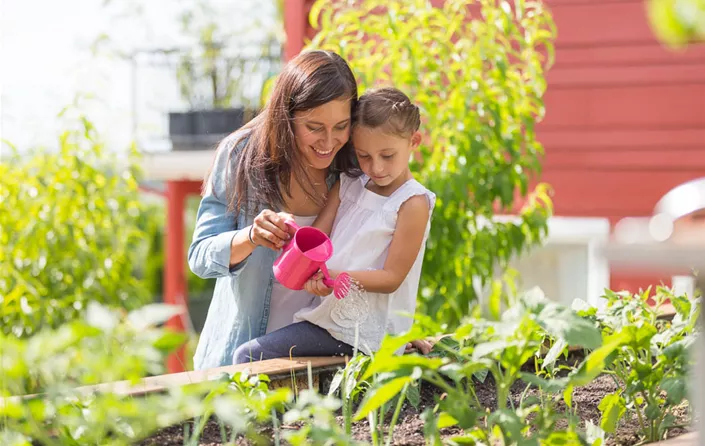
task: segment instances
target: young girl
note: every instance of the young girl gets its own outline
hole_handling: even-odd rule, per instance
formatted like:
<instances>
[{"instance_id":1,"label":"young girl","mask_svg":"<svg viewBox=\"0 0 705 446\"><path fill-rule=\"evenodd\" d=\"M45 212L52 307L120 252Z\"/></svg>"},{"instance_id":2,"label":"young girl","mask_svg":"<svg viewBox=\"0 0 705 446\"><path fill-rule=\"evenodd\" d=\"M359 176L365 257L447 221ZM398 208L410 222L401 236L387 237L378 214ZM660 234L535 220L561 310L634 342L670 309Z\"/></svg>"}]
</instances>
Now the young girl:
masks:
<instances>
[{"instance_id":1,"label":"young girl","mask_svg":"<svg viewBox=\"0 0 705 446\"><path fill-rule=\"evenodd\" d=\"M413 178L408 165L412 151L421 143L419 110L403 92L393 88L385 88L369 92L360 97L355 114L352 141L363 175L356 178L343 174L331 190L325 206L312 225L331 235L335 253L327 263L332 278L345 271L364 292L352 291L340 301L334 297L331 289L325 286L319 273L306 284L306 291L323 297L320 304L300 310L295 316L295 323L243 344L235 353L235 363L280 357L299 356L351 355L355 341L360 351L370 354L378 350L385 333L396 334L409 330L413 321L409 315L414 314L421 267L436 196Z\"/></svg>"}]
</instances>

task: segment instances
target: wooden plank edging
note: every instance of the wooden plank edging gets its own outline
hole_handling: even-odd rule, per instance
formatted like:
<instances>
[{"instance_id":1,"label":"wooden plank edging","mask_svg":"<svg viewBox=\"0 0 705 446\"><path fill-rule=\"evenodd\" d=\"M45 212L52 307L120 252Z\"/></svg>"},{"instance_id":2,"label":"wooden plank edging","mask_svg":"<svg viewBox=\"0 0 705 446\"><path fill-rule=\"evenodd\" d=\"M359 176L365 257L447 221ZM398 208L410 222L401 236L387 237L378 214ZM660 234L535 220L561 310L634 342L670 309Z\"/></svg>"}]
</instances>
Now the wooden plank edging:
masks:
<instances>
[{"instance_id":1,"label":"wooden plank edging","mask_svg":"<svg viewBox=\"0 0 705 446\"><path fill-rule=\"evenodd\" d=\"M689 432L671 439L664 440L653 444L655 445L668 446L695 446L699 444L698 441L699 436L697 432Z\"/></svg>"},{"instance_id":2,"label":"wooden plank edging","mask_svg":"<svg viewBox=\"0 0 705 446\"><path fill-rule=\"evenodd\" d=\"M169 388L182 386L210 381L218 378L224 373L231 374L241 371L248 370L251 375L266 374L273 381L291 378L291 372L305 372L310 361L313 374L329 371L345 365L347 357L300 357L291 359L285 358L280 358L195 371L191 371L148 377L135 384L131 384L130 381L121 381L77 388L80 392L109 392L117 395L136 396L165 391Z\"/></svg>"},{"instance_id":3,"label":"wooden plank edging","mask_svg":"<svg viewBox=\"0 0 705 446\"><path fill-rule=\"evenodd\" d=\"M250 363L226 366L196 371L191 371L147 377L140 380L136 383L126 380L79 387L75 389L78 393L88 394L97 393L110 393L120 396L130 396L134 397L166 391L170 388L206 382L217 379L224 373L231 374L247 370L251 375L266 374L273 383L290 380L293 372L295 376L301 377L307 373L308 366L310 362L314 377L323 373L332 372L344 366L350 358L337 356L339 357L317 357L279 358L270 360L256 361ZM41 397L41 393L0 398L0 408L6 403L19 400L27 400Z\"/></svg>"}]
</instances>

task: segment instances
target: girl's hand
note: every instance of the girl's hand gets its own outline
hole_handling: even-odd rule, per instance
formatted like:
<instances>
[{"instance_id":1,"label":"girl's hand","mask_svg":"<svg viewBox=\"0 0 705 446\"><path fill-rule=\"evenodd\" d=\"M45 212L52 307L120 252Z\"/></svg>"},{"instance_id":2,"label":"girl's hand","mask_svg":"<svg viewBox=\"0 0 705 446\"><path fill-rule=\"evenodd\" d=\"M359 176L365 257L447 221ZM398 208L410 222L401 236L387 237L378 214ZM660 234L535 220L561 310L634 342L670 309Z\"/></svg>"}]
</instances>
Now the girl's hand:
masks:
<instances>
[{"instance_id":1,"label":"girl's hand","mask_svg":"<svg viewBox=\"0 0 705 446\"><path fill-rule=\"evenodd\" d=\"M413 351L414 348L423 355L426 355L430 353L433 347L432 343L425 339L421 339L419 340L415 340L407 344L406 351L407 352Z\"/></svg>"},{"instance_id":2,"label":"girl's hand","mask_svg":"<svg viewBox=\"0 0 705 446\"><path fill-rule=\"evenodd\" d=\"M333 293L333 289L326 286L323 282L323 275L320 271L316 273L315 272L314 276L305 283L304 288L307 292L321 297L327 296ZM332 276L333 272L329 271Z\"/></svg>"},{"instance_id":3,"label":"girl's hand","mask_svg":"<svg viewBox=\"0 0 705 446\"><path fill-rule=\"evenodd\" d=\"M289 226L285 224L285 220L293 220L292 215L285 213L276 213L270 210L265 209L255 218L249 232L250 240L256 245L275 250L281 249L284 245L291 237L294 231Z\"/></svg>"}]
</instances>

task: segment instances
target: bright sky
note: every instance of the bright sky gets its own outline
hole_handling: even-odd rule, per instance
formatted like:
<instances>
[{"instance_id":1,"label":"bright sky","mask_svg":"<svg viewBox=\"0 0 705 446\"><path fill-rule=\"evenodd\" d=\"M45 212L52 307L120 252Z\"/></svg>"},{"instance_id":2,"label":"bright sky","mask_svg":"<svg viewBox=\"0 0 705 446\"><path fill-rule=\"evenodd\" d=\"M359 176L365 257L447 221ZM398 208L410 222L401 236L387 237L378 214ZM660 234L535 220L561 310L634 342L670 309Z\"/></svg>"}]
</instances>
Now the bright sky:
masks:
<instances>
[{"instance_id":1,"label":"bright sky","mask_svg":"<svg viewBox=\"0 0 705 446\"><path fill-rule=\"evenodd\" d=\"M0 0L0 136L22 149L34 146L54 146L62 125L55 116L80 93L92 95L96 98L83 108L95 123L110 148L122 151L132 140L132 89L130 63L108 55L95 58L90 51L91 45L101 33L107 33L116 44L125 49L181 46L188 42L179 32L178 9L196 4L196 0L152 0L145 2L134 0L113 0L113 5L128 4L140 5L145 9L136 19L116 19L117 10L104 7L103 0ZM154 146L159 138L166 134L167 111L184 107L171 69L140 66L137 72L135 109L138 117L138 137ZM274 28L275 12L272 2L251 0L206 0L218 10L224 30L233 25L240 29L243 17L259 19L262 24L251 30L253 36L261 36L264 30Z\"/></svg>"}]
</instances>

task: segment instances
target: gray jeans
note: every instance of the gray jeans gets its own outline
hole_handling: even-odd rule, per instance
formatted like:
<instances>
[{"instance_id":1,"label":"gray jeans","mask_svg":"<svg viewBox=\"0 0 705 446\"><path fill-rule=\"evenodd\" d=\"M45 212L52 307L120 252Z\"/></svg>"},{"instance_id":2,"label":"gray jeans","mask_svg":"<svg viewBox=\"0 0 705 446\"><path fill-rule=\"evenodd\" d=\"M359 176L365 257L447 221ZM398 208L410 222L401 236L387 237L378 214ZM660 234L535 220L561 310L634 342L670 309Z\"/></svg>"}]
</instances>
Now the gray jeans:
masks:
<instances>
[{"instance_id":1,"label":"gray jeans","mask_svg":"<svg viewBox=\"0 0 705 446\"><path fill-rule=\"evenodd\" d=\"M325 329L306 321L292 324L258 338L253 339L239 346L234 354L234 364L247 363L253 361L264 360L284 357L323 356L353 356L353 347L332 337Z\"/></svg>"}]
</instances>

